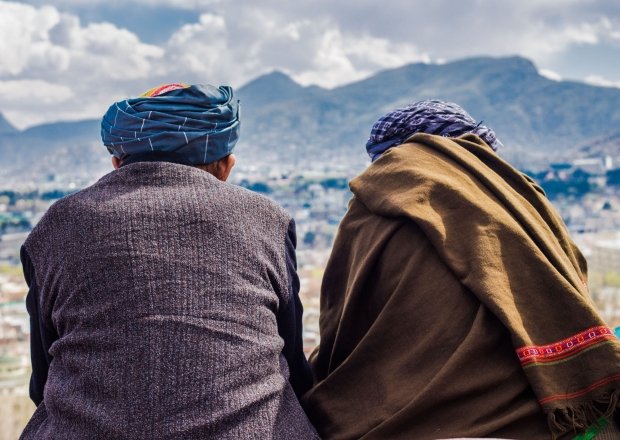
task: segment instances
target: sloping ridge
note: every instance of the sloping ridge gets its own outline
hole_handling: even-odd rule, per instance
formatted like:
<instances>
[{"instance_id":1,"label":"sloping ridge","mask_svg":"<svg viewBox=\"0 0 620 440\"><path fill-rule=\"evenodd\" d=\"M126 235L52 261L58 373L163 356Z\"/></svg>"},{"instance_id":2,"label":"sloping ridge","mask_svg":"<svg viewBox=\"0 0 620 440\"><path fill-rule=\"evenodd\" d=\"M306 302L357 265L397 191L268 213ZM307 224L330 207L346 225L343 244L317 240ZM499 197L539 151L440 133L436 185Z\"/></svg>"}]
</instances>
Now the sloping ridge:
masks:
<instances>
[{"instance_id":1,"label":"sloping ridge","mask_svg":"<svg viewBox=\"0 0 620 440\"><path fill-rule=\"evenodd\" d=\"M7 120L6 119L2 113L0 113L0 135L7 134L16 133L18 130Z\"/></svg>"},{"instance_id":2,"label":"sloping ridge","mask_svg":"<svg viewBox=\"0 0 620 440\"><path fill-rule=\"evenodd\" d=\"M254 131L261 131L261 135L287 142L297 142L301 139L319 148L328 148L352 146L363 148L373 122L382 114L394 108L422 99L441 99L459 103L477 119L482 120L496 131L507 147L518 147L535 152L547 152L575 147L611 131L620 123L620 89L604 88L571 81L554 81L540 75L532 62L522 57L493 58L479 57L438 65L418 63L380 72L370 78L330 90L289 86L287 93L281 95L275 87L271 92L269 83L249 83L247 88L261 84L264 98L259 107L251 101L252 114L245 113L246 119L244 137L254 138ZM244 88L239 91L243 98Z\"/></svg>"}]
</instances>

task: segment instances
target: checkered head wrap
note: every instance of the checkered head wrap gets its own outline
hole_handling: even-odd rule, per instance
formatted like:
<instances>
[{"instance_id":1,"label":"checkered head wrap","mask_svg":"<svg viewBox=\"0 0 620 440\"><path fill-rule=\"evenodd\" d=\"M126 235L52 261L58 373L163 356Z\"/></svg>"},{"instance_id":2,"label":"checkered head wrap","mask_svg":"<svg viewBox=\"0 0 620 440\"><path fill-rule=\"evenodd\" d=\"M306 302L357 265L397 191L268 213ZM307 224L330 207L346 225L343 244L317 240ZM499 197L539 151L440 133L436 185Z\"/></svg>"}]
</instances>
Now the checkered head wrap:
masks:
<instances>
[{"instance_id":1,"label":"checkered head wrap","mask_svg":"<svg viewBox=\"0 0 620 440\"><path fill-rule=\"evenodd\" d=\"M437 100L423 100L387 113L376 121L371 130L370 137L366 145L367 152L373 161L390 148L401 144L410 136L416 133L423 133L439 135L447 137L457 137L467 133L473 133L479 136L494 150L503 146L491 129L475 121L463 108L456 104Z\"/></svg>"}]
</instances>

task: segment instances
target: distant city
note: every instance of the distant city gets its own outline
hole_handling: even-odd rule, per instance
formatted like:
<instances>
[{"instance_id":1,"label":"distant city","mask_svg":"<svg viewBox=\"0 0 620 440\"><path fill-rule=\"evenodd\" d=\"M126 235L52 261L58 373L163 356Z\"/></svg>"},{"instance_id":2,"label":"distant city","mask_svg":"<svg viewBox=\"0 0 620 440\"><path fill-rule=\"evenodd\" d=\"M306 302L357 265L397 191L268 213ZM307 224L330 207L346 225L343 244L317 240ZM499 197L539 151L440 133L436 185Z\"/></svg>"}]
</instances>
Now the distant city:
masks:
<instances>
[{"instance_id":1,"label":"distant city","mask_svg":"<svg viewBox=\"0 0 620 440\"><path fill-rule=\"evenodd\" d=\"M240 161L232 176L233 183L273 198L293 215L297 223L299 272L301 283L301 296L305 311L304 326L304 341L307 354L319 343L318 326L320 283L339 222L346 211L351 194L347 182L369 165L363 155L354 160L342 157L326 161L284 162L268 155ZM34 408L28 399L29 361L29 320L24 301L27 290L20 266L19 249L31 229L54 201L92 183L108 171L102 160L100 169L87 176L82 173L49 174L34 176L28 185L0 187L0 397L0 413L13 413L14 417L2 418L0 432L21 429ZM593 298L609 326L620 326L620 157L606 156L579 158L542 165L537 163L524 170L541 185L555 205L589 262L589 283ZM20 175L7 180L13 182L24 177Z\"/></svg>"},{"instance_id":2,"label":"distant city","mask_svg":"<svg viewBox=\"0 0 620 440\"><path fill-rule=\"evenodd\" d=\"M279 72L257 78L239 90L245 115L242 141L237 148L238 161L231 177L231 182L275 199L294 216L297 226L297 254L304 315L304 343L307 354L319 343L318 324L321 279L337 229L351 195L347 183L370 164L363 148L368 128L381 112L407 103L412 95L420 98L442 96L462 104L475 115L486 115L507 146L500 154L539 183L553 203L588 260L590 294L609 326L620 326L620 133L617 128L620 91L570 82L556 82L539 75L531 61L519 58L492 59L487 57L434 66L416 64L379 73L371 78L332 90L300 86ZM51 203L92 183L111 170L110 160L97 138L99 121L48 124L19 131L0 118L0 309L0 440L16 438L35 408L27 396L30 372L29 341L30 324L24 301L27 291L19 260L19 248ZM580 112L585 106L592 112Z\"/></svg>"}]
</instances>

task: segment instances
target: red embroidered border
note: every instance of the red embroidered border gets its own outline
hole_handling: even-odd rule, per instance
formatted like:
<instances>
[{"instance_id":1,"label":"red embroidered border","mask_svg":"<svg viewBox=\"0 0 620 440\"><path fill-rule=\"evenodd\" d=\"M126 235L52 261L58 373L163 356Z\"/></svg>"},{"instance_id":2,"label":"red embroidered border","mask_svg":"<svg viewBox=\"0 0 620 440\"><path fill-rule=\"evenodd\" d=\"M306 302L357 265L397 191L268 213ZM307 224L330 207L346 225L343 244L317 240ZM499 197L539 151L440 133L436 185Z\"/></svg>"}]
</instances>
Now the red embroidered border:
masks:
<instances>
[{"instance_id":1,"label":"red embroidered border","mask_svg":"<svg viewBox=\"0 0 620 440\"><path fill-rule=\"evenodd\" d=\"M519 360L523 366L536 362L540 363L557 361L571 356L591 346L604 341L616 339L610 327L602 326L591 328L563 340L544 346L528 346L520 348L516 350Z\"/></svg>"},{"instance_id":2,"label":"red embroidered border","mask_svg":"<svg viewBox=\"0 0 620 440\"><path fill-rule=\"evenodd\" d=\"M601 386L618 381L620 381L620 374L616 374L602 379L580 390L567 394L562 394L549 396L538 401L542 405L551 401L560 400L570 399L574 398L579 397Z\"/></svg>"}]
</instances>

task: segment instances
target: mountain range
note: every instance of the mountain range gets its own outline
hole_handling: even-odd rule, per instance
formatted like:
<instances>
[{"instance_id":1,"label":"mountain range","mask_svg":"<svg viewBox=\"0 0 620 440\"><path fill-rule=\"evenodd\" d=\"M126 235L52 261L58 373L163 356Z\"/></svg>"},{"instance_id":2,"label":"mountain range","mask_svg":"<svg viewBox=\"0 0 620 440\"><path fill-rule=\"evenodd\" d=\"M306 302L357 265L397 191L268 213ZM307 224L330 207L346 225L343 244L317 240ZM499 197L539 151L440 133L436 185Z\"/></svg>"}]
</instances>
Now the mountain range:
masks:
<instances>
[{"instance_id":1,"label":"mountain range","mask_svg":"<svg viewBox=\"0 0 620 440\"><path fill-rule=\"evenodd\" d=\"M477 57L441 64L413 64L380 72L366 79L331 89L314 86L300 86L284 73L275 72L255 78L237 91L242 107L242 131L240 145L247 151L269 151L288 156L292 151L316 154L321 153L357 151L361 155L372 125L379 116L392 109L422 99L441 99L456 102L469 111L473 117L494 129L506 148L506 154L554 155L580 149L598 140L616 136L620 126L620 89L600 87L572 81L556 81L541 75L531 61L521 57ZM43 124L21 131L15 130L0 114L0 154L2 162L32 160L80 145L94 145L99 143L99 120Z\"/></svg>"}]
</instances>

